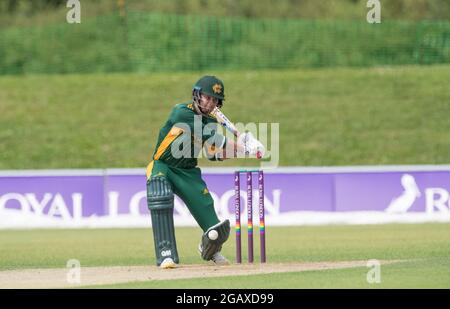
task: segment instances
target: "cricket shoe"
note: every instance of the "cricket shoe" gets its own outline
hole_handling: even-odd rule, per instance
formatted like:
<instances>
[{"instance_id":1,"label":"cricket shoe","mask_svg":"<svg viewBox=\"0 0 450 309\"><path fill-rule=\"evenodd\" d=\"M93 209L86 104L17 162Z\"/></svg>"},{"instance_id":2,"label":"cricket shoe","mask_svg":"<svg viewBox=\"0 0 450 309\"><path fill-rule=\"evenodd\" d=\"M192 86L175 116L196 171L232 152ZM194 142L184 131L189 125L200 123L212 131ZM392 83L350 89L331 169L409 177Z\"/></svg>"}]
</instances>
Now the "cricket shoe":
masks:
<instances>
[{"instance_id":1,"label":"cricket shoe","mask_svg":"<svg viewBox=\"0 0 450 309\"><path fill-rule=\"evenodd\" d=\"M167 269L176 268L177 264L174 262L172 258L168 257L169 258L165 258L160 265L160 268L163 269Z\"/></svg>"},{"instance_id":2,"label":"cricket shoe","mask_svg":"<svg viewBox=\"0 0 450 309\"><path fill-rule=\"evenodd\" d=\"M211 261L215 263L217 265L222 265L220 266L226 265L230 265L230 263L228 259L219 252L216 252L211 259Z\"/></svg>"},{"instance_id":3,"label":"cricket shoe","mask_svg":"<svg viewBox=\"0 0 450 309\"><path fill-rule=\"evenodd\" d=\"M216 265L222 266L226 265L230 265L230 263L228 259L219 252L216 252L213 256L210 261L214 263ZM201 255L203 249L201 244L199 244L198 250Z\"/></svg>"}]
</instances>

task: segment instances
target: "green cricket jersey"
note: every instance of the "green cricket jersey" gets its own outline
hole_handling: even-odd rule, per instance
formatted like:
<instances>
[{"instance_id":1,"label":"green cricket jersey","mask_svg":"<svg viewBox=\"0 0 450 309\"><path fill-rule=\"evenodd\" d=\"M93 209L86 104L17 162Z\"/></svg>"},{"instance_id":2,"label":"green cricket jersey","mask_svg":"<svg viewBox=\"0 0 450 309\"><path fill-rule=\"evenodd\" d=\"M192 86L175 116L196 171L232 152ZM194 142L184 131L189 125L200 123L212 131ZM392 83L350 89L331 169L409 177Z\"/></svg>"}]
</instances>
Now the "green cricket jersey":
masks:
<instances>
[{"instance_id":1,"label":"green cricket jersey","mask_svg":"<svg viewBox=\"0 0 450 309\"><path fill-rule=\"evenodd\" d=\"M152 159L161 161L173 167L186 168L193 168L197 166L200 153L205 145L207 158L213 160L217 160L214 154L226 144L226 137L216 133L217 129L217 120L212 116L201 116L195 113L192 103L182 103L174 106L166 123L160 130L156 147Z\"/></svg>"}]
</instances>

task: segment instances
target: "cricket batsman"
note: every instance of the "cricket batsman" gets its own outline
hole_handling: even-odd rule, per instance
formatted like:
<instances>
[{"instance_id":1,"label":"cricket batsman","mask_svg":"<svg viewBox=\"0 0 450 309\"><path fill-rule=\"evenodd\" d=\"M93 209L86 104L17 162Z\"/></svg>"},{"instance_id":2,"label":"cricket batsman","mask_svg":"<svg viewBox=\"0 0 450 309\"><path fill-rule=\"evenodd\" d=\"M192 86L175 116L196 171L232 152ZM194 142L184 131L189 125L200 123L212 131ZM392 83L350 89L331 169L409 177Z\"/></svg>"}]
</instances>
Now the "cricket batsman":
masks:
<instances>
[{"instance_id":1,"label":"cricket batsman","mask_svg":"<svg viewBox=\"0 0 450 309\"><path fill-rule=\"evenodd\" d=\"M156 260L156 265L164 269L174 268L179 262L173 222L174 193L183 201L198 224L203 231L198 249L202 258L207 261L211 261L218 265L226 265L230 263L220 252L230 233L230 223L228 219L220 221L214 209L214 202L202 177L200 168L197 167L199 154L204 149L209 160L220 161L243 154L247 157L260 158L264 151L264 146L249 133L239 134L236 142L216 132L218 119L212 112L222 107L225 98L223 82L214 76L204 76L197 81L193 88L191 102L178 104L173 107L168 119L160 130L155 150L146 170L147 182L147 203L151 214Z\"/></svg>"}]
</instances>

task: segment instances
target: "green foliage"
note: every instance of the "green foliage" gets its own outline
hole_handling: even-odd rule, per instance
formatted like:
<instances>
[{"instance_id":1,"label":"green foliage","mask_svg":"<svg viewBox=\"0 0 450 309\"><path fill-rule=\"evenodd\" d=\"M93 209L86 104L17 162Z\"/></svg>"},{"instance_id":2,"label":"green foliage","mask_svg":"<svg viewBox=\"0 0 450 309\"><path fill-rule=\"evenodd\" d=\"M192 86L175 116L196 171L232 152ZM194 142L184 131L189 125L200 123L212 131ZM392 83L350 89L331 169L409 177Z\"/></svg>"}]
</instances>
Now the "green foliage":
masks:
<instances>
[{"instance_id":1,"label":"green foliage","mask_svg":"<svg viewBox=\"0 0 450 309\"><path fill-rule=\"evenodd\" d=\"M76 168L143 167L149 162L159 131L174 104L191 100L191 88L201 75L214 73L224 81L227 95L223 110L232 121L243 123L280 123L280 165L288 166L359 165L382 164L448 164L450 149L449 131L450 95L448 84L450 77L450 65L436 66L386 67L365 69L355 68L300 70L223 71L215 70L179 73L73 75L45 75L0 77L0 169ZM222 166L255 165L253 160L228 160L220 163L201 160L201 166Z\"/></svg>"},{"instance_id":2,"label":"green foliage","mask_svg":"<svg viewBox=\"0 0 450 309\"><path fill-rule=\"evenodd\" d=\"M386 22L376 25L371 25L364 21L332 21L261 19L227 18L167 15L130 12L126 19L116 14L84 20L81 24L73 25L65 23L22 28L12 27L0 31L0 74L43 73L140 72L222 69L293 68L337 66L368 66L392 64L429 64L450 62L450 22Z\"/></svg>"},{"instance_id":3,"label":"green foliage","mask_svg":"<svg viewBox=\"0 0 450 309\"><path fill-rule=\"evenodd\" d=\"M29 28L10 28L0 32L0 74L35 73L61 73L78 72L82 73L89 72L114 72L127 70L127 58L123 43L124 28L120 26L120 17L113 15L84 21L81 25L72 26L64 23L48 26L40 26Z\"/></svg>"},{"instance_id":4,"label":"green foliage","mask_svg":"<svg viewBox=\"0 0 450 309\"><path fill-rule=\"evenodd\" d=\"M65 4L68 0L3 0L0 5L0 12L14 13L27 12L31 14L39 12L46 9L53 9L61 6Z\"/></svg>"},{"instance_id":5,"label":"green foliage","mask_svg":"<svg viewBox=\"0 0 450 309\"><path fill-rule=\"evenodd\" d=\"M222 0L124 0L127 9L174 14L191 14L209 16L239 16L253 18L269 17L278 18L282 17L295 18L363 19L368 11L367 0L280 0L276 1L270 0ZM388 19L404 19L409 20L432 19L448 19L450 15L450 3L446 0L381 0L382 16ZM20 15L24 14L31 16L46 14L64 7L67 0L5 0L0 2L0 13ZM83 12L91 16L112 12L118 9L118 0L81 0Z\"/></svg>"}]
</instances>

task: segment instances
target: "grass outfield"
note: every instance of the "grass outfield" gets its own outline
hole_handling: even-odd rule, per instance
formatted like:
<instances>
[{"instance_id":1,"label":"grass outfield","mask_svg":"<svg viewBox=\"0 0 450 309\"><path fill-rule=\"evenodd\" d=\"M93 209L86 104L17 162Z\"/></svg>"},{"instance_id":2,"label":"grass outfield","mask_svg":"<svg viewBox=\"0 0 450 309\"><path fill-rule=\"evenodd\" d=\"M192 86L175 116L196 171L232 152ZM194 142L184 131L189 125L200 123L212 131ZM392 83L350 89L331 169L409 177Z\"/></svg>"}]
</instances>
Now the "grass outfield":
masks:
<instances>
[{"instance_id":1,"label":"grass outfield","mask_svg":"<svg viewBox=\"0 0 450 309\"><path fill-rule=\"evenodd\" d=\"M221 77L225 83L227 99L223 111L235 122L263 122L280 124L280 165L293 165L428 164L448 163L450 122L448 116L450 109L450 91L447 84L450 79L450 65L368 68L340 68L313 70L291 70L228 72L211 72ZM173 105L190 99L190 88L202 73L122 74L96 75L40 75L12 77L0 77L0 169L142 167L146 165L154 148L158 132ZM252 160L240 162L229 160L219 166L256 165ZM218 163L202 162L202 166Z\"/></svg>"},{"instance_id":2,"label":"grass outfield","mask_svg":"<svg viewBox=\"0 0 450 309\"><path fill-rule=\"evenodd\" d=\"M424 287L450 288L450 224L406 224L400 225L340 226L299 227L272 227L267 229L267 251L268 261L273 263L342 261L350 261L375 259L384 260L399 260L403 262L381 265L382 275L382 284L370 285L365 280L368 268L360 267L355 268L269 274L248 276L244 279L233 276L220 278L165 280L136 282L115 285L111 287L186 288L248 288L264 288L337 287L403 287L407 288ZM68 259L78 259L82 266L113 266L154 265L152 233L150 229L109 229L107 230L9 230L0 232L0 271L34 268L65 268ZM198 264L203 263L196 251L196 246L200 238L200 231L196 228L177 228L177 241L182 264ZM234 235L232 235L222 251L230 258L234 259ZM244 241L243 248L247 248Z\"/></svg>"}]
</instances>

